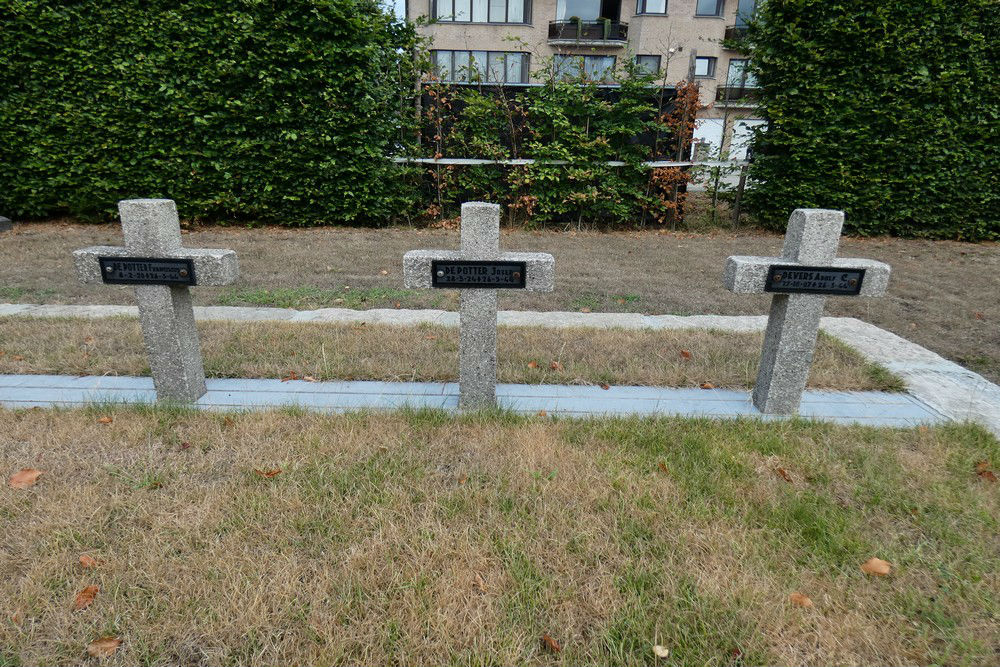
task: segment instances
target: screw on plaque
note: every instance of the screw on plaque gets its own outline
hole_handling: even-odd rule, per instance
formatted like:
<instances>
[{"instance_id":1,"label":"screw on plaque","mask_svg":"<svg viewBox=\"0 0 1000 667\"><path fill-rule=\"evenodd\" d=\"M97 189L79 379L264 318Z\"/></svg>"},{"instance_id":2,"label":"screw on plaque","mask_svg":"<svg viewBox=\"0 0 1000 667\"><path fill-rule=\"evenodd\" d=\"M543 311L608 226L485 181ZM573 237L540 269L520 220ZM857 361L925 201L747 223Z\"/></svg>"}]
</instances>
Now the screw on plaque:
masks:
<instances>
[{"instance_id":1,"label":"screw on plaque","mask_svg":"<svg viewBox=\"0 0 1000 667\"><path fill-rule=\"evenodd\" d=\"M188 272L187 269L180 269L179 271L179 275L182 277L186 277L188 276Z\"/></svg>"},{"instance_id":2,"label":"screw on plaque","mask_svg":"<svg viewBox=\"0 0 1000 667\"><path fill-rule=\"evenodd\" d=\"M114 272L113 271L113 267L110 265L109 265L105 267L105 272L110 273Z\"/></svg>"},{"instance_id":3,"label":"screw on plaque","mask_svg":"<svg viewBox=\"0 0 1000 667\"><path fill-rule=\"evenodd\" d=\"M513 277L515 280L519 280L521 277L521 273L519 272L515 272L513 273Z\"/></svg>"},{"instance_id":4,"label":"screw on plaque","mask_svg":"<svg viewBox=\"0 0 1000 667\"><path fill-rule=\"evenodd\" d=\"M437 276L439 277L443 277L444 275L444 271L442 270L438 270L437 272Z\"/></svg>"},{"instance_id":5,"label":"screw on plaque","mask_svg":"<svg viewBox=\"0 0 1000 667\"><path fill-rule=\"evenodd\" d=\"M849 285L853 287L857 285L857 279L851 279L847 282L849 282Z\"/></svg>"},{"instance_id":6,"label":"screw on plaque","mask_svg":"<svg viewBox=\"0 0 1000 667\"><path fill-rule=\"evenodd\" d=\"M782 279L782 274L775 274L774 277L774 281L776 282L780 282Z\"/></svg>"}]
</instances>

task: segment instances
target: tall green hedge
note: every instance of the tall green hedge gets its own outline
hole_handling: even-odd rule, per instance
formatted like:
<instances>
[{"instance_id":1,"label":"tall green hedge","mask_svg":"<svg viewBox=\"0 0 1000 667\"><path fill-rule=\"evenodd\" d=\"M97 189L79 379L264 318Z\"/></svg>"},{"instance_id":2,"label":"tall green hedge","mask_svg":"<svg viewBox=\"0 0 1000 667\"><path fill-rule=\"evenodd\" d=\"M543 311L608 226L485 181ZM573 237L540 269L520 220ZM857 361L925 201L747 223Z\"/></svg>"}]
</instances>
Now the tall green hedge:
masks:
<instances>
[{"instance_id":1,"label":"tall green hedge","mask_svg":"<svg viewBox=\"0 0 1000 667\"><path fill-rule=\"evenodd\" d=\"M402 207L397 167L386 161L413 110L401 101L413 81L409 66L413 29L396 23L374 0L74 0L67 2L0 0L0 212L11 217L70 215L103 219L113 215L117 199L132 197L168 197L176 200L182 216L218 220L246 220L295 224L385 221Z\"/></svg>"},{"instance_id":2,"label":"tall green hedge","mask_svg":"<svg viewBox=\"0 0 1000 667\"><path fill-rule=\"evenodd\" d=\"M747 205L763 224L781 227L792 209L805 206L845 209L847 226L853 233L903 235L974 240L1000 238L1000 4L995 0L908 0L902 3L879 0L764 0L749 33L748 44L761 89L763 114L771 128L759 138L749 176L760 181L747 193Z\"/></svg>"}]
</instances>

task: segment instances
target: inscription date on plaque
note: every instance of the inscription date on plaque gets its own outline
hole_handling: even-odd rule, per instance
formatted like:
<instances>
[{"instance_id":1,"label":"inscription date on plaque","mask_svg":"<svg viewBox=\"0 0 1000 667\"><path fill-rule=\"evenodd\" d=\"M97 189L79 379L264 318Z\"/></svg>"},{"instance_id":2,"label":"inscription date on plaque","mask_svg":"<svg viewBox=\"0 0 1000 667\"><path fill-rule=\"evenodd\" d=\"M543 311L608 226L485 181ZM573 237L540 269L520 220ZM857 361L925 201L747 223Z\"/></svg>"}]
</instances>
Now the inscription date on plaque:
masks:
<instances>
[{"instance_id":1,"label":"inscription date on plaque","mask_svg":"<svg viewBox=\"0 0 1000 667\"><path fill-rule=\"evenodd\" d=\"M144 285L179 285L194 286L196 282L192 259L178 258L142 258L120 257L98 257L103 282L109 284Z\"/></svg>"},{"instance_id":2,"label":"inscription date on plaque","mask_svg":"<svg viewBox=\"0 0 1000 667\"><path fill-rule=\"evenodd\" d=\"M440 288L524 289L526 285L526 262L458 260L434 260L432 264L432 287Z\"/></svg>"},{"instance_id":3,"label":"inscription date on plaque","mask_svg":"<svg viewBox=\"0 0 1000 667\"><path fill-rule=\"evenodd\" d=\"M788 266L772 265L769 270L765 285L765 292L784 293L805 293L835 295L858 295L860 291L866 269L850 269L829 267Z\"/></svg>"}]
</instances>

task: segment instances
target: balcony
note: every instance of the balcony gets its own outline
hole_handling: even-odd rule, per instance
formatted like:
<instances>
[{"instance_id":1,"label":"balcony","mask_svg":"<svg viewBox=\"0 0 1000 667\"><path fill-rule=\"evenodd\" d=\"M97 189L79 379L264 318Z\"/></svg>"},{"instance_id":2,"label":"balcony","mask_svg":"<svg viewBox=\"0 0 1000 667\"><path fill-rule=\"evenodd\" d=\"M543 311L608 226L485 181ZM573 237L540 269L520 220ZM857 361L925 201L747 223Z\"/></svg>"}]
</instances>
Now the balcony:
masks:
<instances>
[{"instance_id":1,"label":"balcony","mask_svg":"<svg viewBox=\"0 0 1000 667\"><path fill-rule=\"evenodd\" d=\"M742 85L737 86L718 86L716 94L716 106L745 107L751 107L756 106L759 96L759 88Z\"/></svg>"},{"instance_id":2,"label":"balcony","mask_svg":"<svg viewBox=\"0 0 1000 667\"><path fill-rule=\"evenodd\" d=\"M748 26L738 26L735 25L731 26L727 26L724 35L724 39L728 41L730 40L735 41L743 39L746 35L748 30Z\"/></svg>"},{"instance_id":3,"label":"balcony","mask_svg":"<svg viewBox=\"0 0 1000 667\"><path fill-rule=\"evenodd\" d=\"M627 43L628 24L618 21L597 19L586 21L562 20L550 21L548 33L548 44L555 45L622 47Z\"/></svg>"},{"instance_id":4,"label":"balcony","mask_svg":"<svg viewBox=\"0 0 1000 667\"><path fill-rule=\"evenodd\" d=\"M745 44L744 44L748 29L746 26L739 26L733 25L725 27L724 37L722 44L724 48L732 50L745 50Z\"/></svg>"}]
</instances>

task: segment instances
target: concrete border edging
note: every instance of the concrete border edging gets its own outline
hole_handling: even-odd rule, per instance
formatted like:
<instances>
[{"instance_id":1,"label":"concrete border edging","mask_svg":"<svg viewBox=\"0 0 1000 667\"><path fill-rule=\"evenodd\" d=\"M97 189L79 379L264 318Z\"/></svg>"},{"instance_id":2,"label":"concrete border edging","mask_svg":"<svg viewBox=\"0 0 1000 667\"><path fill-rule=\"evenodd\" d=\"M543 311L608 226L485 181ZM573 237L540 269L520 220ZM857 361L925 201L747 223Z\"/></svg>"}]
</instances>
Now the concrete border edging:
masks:
<instances>
[{"instance_id":1,"label":"concrete border edging","mask_svg":"<svg viewBox=\"0 0 1000 667\"><path fill-rule=\"evenodd\" d=\"M864 358L882 365L903 378L910 394L945 416L956 421L974 421L1000 437L1000 388L983 377L919 345L878 327L854 318L823 317L821 321L821 329L858 351ZM528 326L558 328L645 329L715 329L727 331L764 331L767 316L675 315L646 315L635 313L607 313L500 311L497 322L502 326ZM359 323L410 326L424 324L458 326L458 312L433 310L375 309L363 311L339 308L299 311L291 309L210 306L194 308L198 320L263 321L327 323ZM138 317L138 311L134 306L106 305L58 305L0 304L0 316L101 318L108 317Z\"/></svg>"}]
</instances>

